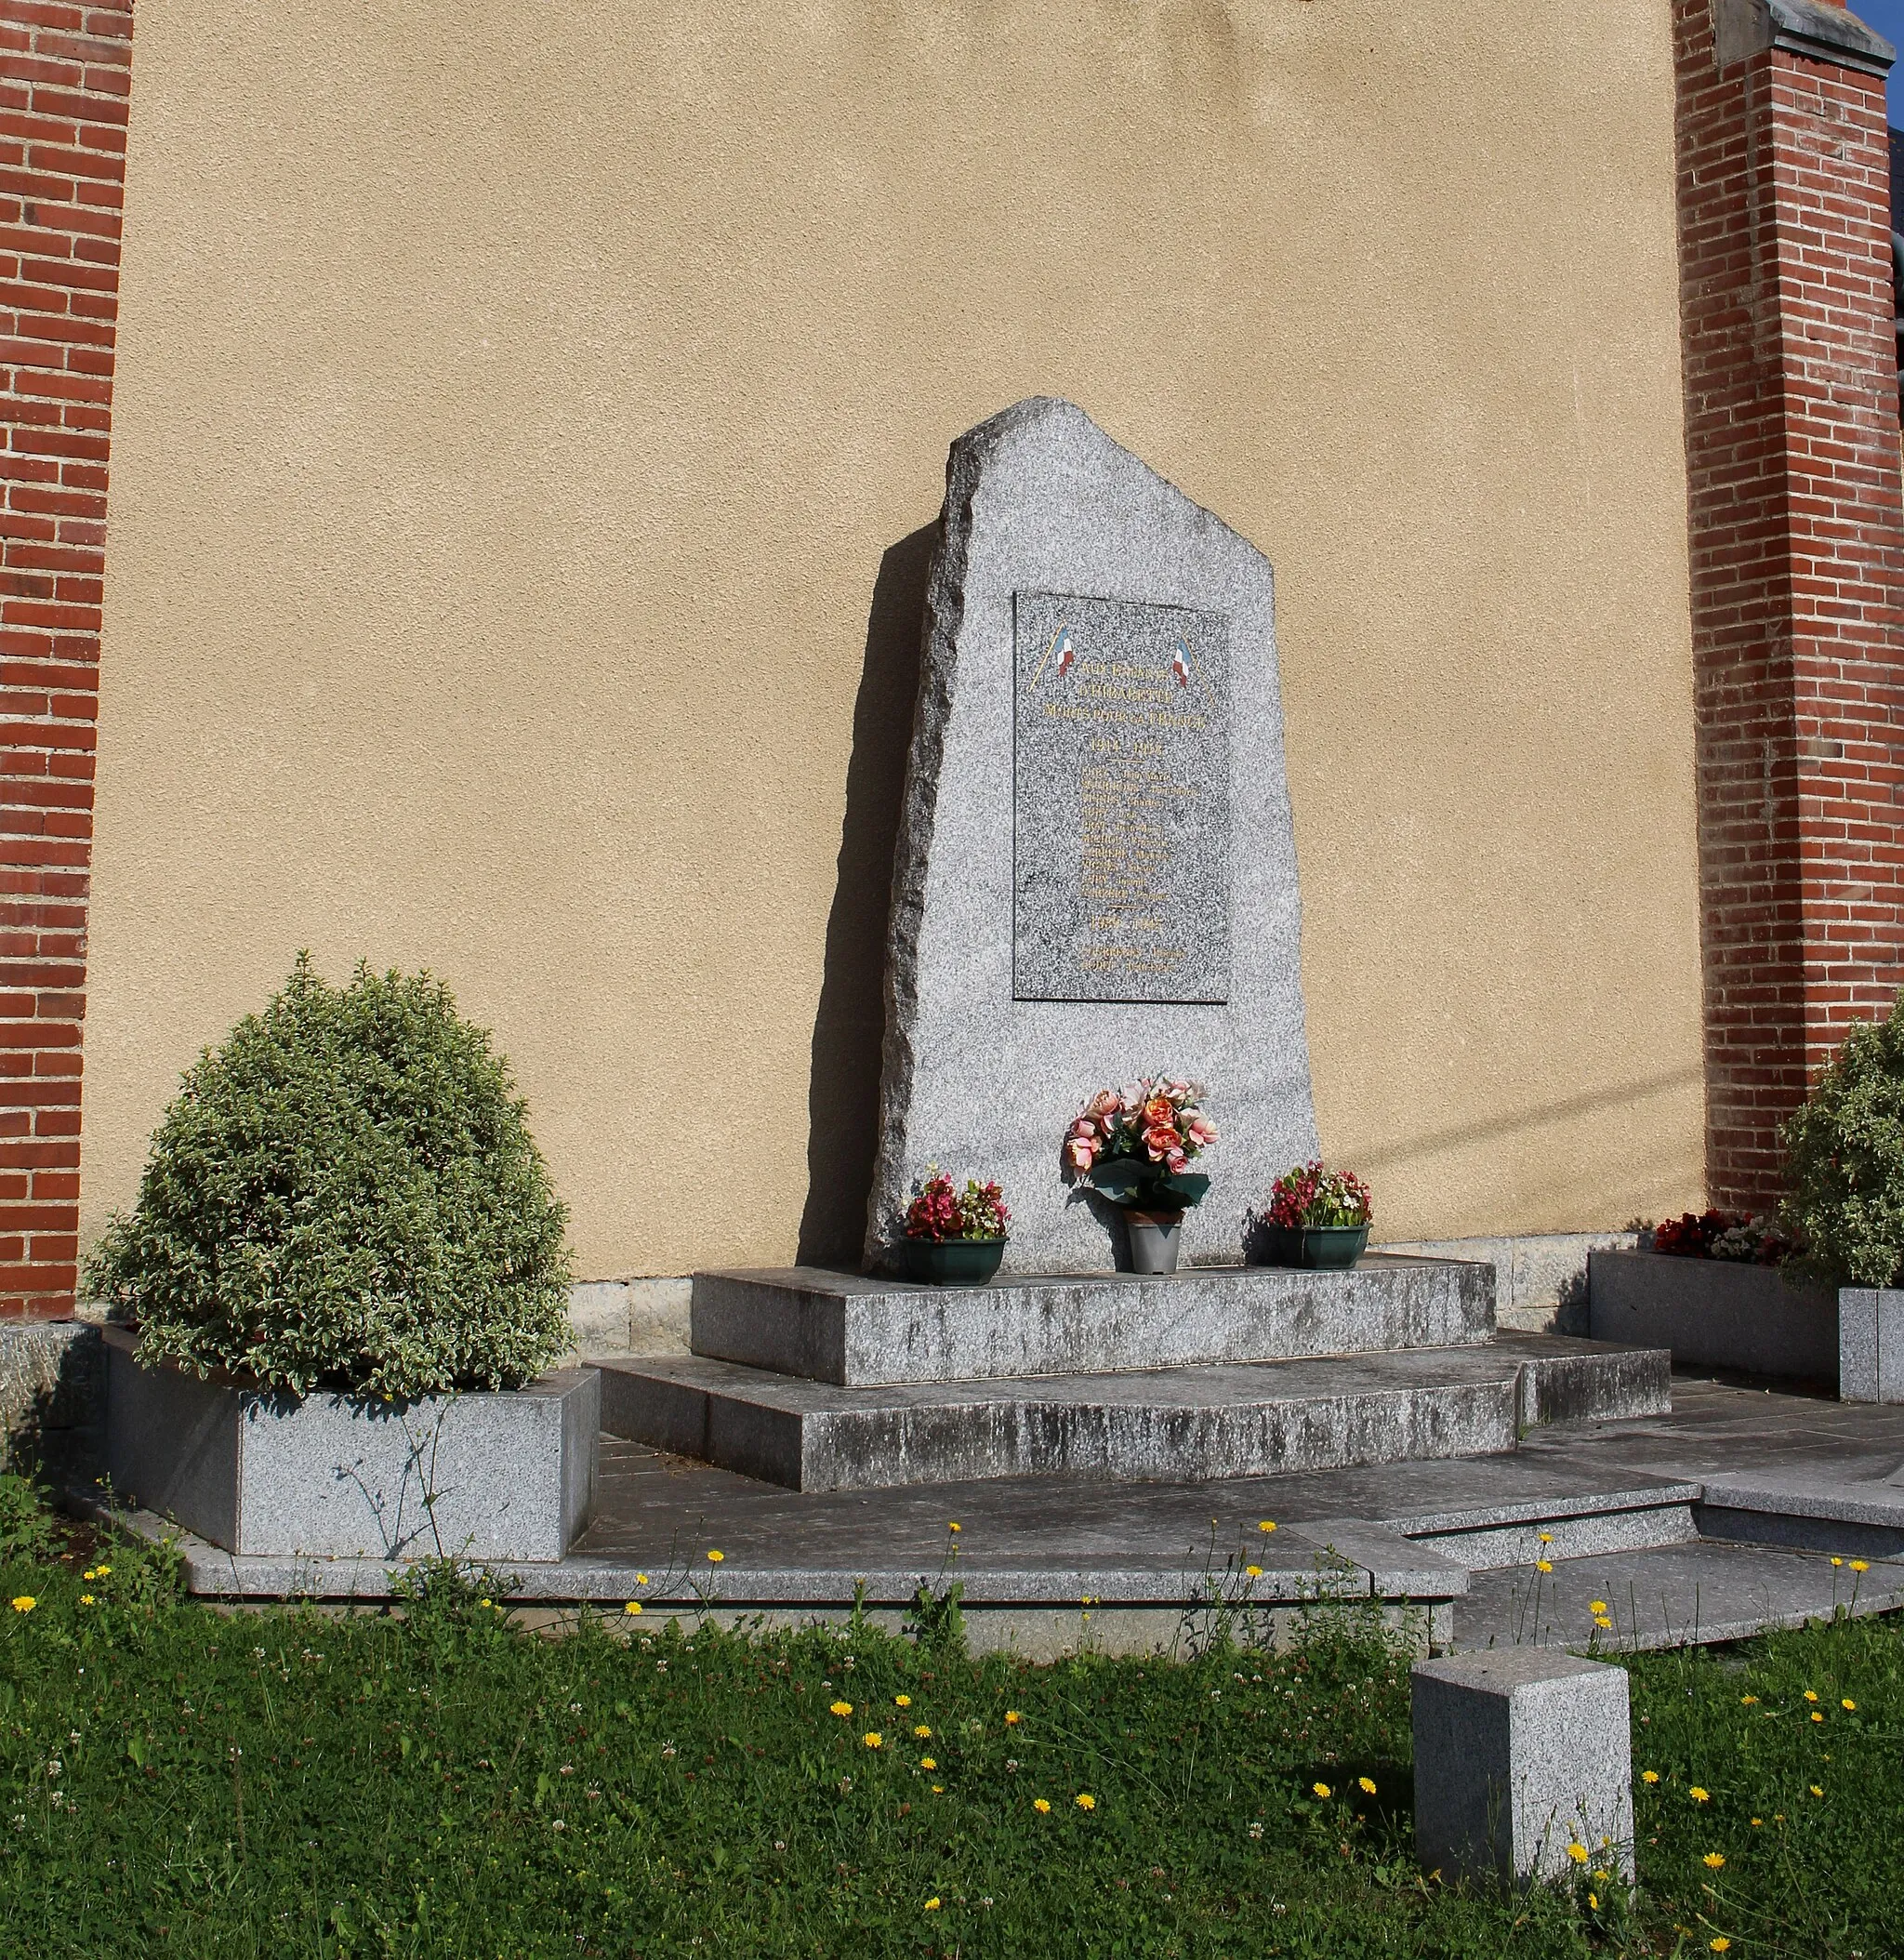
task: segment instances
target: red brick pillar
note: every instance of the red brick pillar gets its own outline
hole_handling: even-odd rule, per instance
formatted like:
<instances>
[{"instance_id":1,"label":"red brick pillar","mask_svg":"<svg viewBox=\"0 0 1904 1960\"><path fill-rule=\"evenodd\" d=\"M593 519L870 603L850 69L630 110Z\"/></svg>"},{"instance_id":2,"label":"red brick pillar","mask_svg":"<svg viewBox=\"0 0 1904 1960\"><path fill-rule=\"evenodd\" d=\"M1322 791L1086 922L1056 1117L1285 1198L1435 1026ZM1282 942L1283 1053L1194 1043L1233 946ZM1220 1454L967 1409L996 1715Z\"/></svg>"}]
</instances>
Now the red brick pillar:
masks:
<instances>
[{"instance_id":1,"label":"red brick pillar","mask_svg":"<svg viewBox=\"0 0 1904 1960\"><path fill-rule=\"evenodd\" d=\"M1691 553L1708 1088L1708 1184L1712 1203L1758 1210L1778 1191L1778 1129L1851 1021L1883 1013L1904 980L1904 529L1890 263L1885 77L1893 51L1851 14L1818 0L1674 0L1682 328Z\"/></svg>"},{"instance_id":2,"label":"red brick pillar","mask_svg":"<svg viewBox=\"0 0 1904 1960\"><path fill-rule=\"evenodd\" d=\"M0 696L4 696L4 750L0 750L0 1318L56 1317L72 1311L76 1275L81 1070L97 692L110 424L133 16L130 0L107 6L0 0Z\"/></svg>"}]
</instances>

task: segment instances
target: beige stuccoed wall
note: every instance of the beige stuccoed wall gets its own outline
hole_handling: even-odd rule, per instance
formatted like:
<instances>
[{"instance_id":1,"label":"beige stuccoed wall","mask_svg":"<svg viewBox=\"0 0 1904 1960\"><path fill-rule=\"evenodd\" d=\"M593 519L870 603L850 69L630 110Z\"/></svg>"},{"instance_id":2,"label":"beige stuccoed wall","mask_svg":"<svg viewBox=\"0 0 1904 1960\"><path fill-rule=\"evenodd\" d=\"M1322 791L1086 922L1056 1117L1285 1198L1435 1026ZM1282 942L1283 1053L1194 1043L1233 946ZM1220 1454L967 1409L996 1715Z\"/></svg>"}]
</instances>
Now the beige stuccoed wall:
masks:
<instances>
[{"instance_id":1,"label":"beige stuccoed wall","mask_svg":"<svg viewBox=\"0 0 1904 1960\"><path fill-rule=\"evenodd\" d=\"M892 801L921 551L951 436L1026 393L1062 392L1264 549L1276 563L1317 1105L1326 1150L1373 1177L1383 1237L1603 1226L1698 1199L1701 1159L1698 955L1667 9L1648 0L1501 8L1490 0L1265 0L754 4L144 0L139 7L112 483L85 1119L86 1230L132 1193L147 1134L183 1066L310 947L335 976L357 959L435 968L511 1054L573 1214L579 1270L595 1276L786 1258L844 1230L832 1185L866 1145L883 819Z\"/></svg>"}]
</instances>

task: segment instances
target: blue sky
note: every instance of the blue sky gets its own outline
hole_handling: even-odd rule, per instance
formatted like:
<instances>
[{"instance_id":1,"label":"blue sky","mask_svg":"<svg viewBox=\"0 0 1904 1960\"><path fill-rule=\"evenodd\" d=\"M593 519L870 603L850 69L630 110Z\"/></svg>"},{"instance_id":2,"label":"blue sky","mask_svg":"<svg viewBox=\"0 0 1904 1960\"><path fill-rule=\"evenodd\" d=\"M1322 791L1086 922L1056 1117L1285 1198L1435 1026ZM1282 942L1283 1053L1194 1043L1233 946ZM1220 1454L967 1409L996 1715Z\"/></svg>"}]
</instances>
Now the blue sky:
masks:
<instances>
[{"instance_id":1,"label":"blue sky","mask_svg":"<svg viewBox=\"0 0 1904 1960\"><path fill-rule=\"evenodd\" d=\"M1850 0L1851 11L1896 46L1904 48L1904 0ZM1888 118L1893 126L1904 127L1904 60L1900 61L1889 78L1887 96Z\"/></svg>"}]
</instances>

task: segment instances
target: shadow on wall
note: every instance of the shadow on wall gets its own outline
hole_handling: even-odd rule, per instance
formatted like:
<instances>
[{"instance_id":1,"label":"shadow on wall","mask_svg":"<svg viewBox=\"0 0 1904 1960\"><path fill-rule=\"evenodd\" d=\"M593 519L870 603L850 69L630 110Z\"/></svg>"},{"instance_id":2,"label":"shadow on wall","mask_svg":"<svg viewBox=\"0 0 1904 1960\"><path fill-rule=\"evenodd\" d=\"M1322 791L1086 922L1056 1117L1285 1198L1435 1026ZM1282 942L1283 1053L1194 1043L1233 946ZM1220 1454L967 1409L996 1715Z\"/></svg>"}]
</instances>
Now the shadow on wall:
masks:
<instances>
[{"instance_id":1,"label":"shadow on wall","mask_svg":"<svg viewBox=\"0 0 1904 1960\"><path fill-rule=\"evenodd\" d=\"M920 664L928 573L938 527L934 523L896 542L883 554L869 609L864 668L855 706L835 895L827 922L822 986L813 1039L809 1098L809 1183L797 1254L800 1263L859 1269L878 1142L878 1108L885 1014L883 987L893 867Z\"/></svg>"}]
</instances>

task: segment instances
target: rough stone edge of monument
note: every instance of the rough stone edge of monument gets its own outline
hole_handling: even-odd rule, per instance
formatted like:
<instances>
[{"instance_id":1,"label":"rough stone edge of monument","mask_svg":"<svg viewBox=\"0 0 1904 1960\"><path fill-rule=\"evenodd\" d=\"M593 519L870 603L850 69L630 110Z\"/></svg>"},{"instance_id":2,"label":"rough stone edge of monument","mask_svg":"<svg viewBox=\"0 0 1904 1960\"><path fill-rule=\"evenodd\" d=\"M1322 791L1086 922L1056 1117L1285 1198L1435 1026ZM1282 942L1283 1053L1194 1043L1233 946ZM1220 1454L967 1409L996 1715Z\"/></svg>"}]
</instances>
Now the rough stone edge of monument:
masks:
<instances>
[{"instance_id":1,"label":"rough stone edge of monument","mask_svg":"<svg viewBox=\"0 0 1904 1960\"><path fill-rule=\"evenodd\" d=\"M945 494L928 576L920 653L920 668L894 859L882 994L884 1013L874 1182L869 1197L862 1263L879 1272L891 1263L894 1216L904 1197L888 1165L905 1153L889 1151L889 1143L912 1098L916 1060L911 1039L918 1010L918 947L932 841L973 524L972 508L981 470L976 458L976 438L1010 424L1025 404L1002 412L953 444L947 456Z\"/></svg>"}]
</instances>

